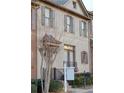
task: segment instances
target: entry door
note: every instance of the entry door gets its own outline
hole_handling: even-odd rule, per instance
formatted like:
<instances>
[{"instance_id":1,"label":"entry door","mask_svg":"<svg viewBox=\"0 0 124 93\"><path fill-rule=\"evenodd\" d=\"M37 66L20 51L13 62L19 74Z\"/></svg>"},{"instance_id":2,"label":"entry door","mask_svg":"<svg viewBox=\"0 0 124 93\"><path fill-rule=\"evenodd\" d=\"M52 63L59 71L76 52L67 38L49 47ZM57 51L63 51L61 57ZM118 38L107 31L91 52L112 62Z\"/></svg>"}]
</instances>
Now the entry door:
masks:
<instances>
[{"instance_id":1,"label":"entry door","mask_svg":"<svg viewBox=\"0 0 124 93\"><path fill-rule=\"evenodd\" d=\"M69 60L70 64L69 65L73 67L74 67L74 52L73 51L69 51Z\"/></svg>"},{"instance_id":2,"label":"entry door","mask_svg":"<svg viewBox=\"0 0 124 93\"><path fill-rule=\"evenodd\" d=\"M67 62L68 62L68 51L64 50L64 61Z\"/></svg>"},{"instance_id":3,"label":"entry door","mask_svg":"<svg viewBox=\"0 0 124 93\"><path fill-rule=\"evenodd\" d=\"M64 61L67 62L67 66L70 66L68 67L72 66L73 68L74 58L74 52L70 50L64 50Z\"/></svg>"}]
</instances>

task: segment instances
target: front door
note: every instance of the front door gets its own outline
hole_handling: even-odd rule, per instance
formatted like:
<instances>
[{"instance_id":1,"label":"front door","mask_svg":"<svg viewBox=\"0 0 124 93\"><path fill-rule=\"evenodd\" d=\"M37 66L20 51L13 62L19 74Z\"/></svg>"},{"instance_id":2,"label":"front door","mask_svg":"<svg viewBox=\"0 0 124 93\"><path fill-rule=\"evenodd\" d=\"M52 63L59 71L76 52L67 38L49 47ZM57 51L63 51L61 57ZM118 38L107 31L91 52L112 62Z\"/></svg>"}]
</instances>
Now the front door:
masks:
<instances>
[{"instance_id":1,"label":"front door","mask_svg":"<svg viewBox=\"0 0 124 93\"><path fill-rule=\"evenodd\" d=\"M67 66L70 67L74 67L74 47L72 46L66 46L65 44L64 49L64 61L67 62Z\"/></svg>"}]
</instances>

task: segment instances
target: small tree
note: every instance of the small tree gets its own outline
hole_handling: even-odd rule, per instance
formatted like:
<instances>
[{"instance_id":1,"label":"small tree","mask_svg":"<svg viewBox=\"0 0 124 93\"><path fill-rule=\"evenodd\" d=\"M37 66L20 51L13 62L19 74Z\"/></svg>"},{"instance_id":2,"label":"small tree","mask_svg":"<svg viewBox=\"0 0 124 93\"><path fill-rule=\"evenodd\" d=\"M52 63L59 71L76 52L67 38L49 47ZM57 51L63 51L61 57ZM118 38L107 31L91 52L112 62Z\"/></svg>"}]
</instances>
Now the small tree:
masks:
<instances>
[{"instance_id":1,"label":"small tree","mask_svg":"<svg viewBox=\"0 0 124 93\"><path fill-rule=\"evenodd\" d=\"M41 79L42 89L42 93L48 93L49 92L50 78L52 66L56 58L57 54L58 53L61 42L57 40L51 35L49 35L45 34L40 42L41 46L39 49L42 59L41 62L41 70L40 68L41 72ZM43 64L44 62L46 66L45 70L45 74L43 75ZM45 80L44 85L44 89L43 86L43 78L44 77Z\"/></svg>"}]
</instances>

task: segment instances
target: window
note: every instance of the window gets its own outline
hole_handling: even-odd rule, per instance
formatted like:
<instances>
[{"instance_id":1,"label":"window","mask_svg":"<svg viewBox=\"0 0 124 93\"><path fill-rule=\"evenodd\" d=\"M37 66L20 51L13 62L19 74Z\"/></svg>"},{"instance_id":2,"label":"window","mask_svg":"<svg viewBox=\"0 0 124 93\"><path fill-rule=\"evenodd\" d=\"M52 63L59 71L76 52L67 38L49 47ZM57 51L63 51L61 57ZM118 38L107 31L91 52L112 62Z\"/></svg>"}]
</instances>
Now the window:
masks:
<instances>
[{"instance_id":1,"label":"window","mask_svg":"<svg viewBox=\"0 0 124 93\"><path fill-rule=\"evenodd\" d=\"M87 37L87 33L86 26L86 22L82 21L80 23L80 36L84 35L82 36Z\"/></svg>"},{"instance_id":2,"label":"window","mask_svg":"<svg viewBox=\"0 0 124 93\"><path fill-rule=\"evenodd\" d=\"M70 30L71 22L70 21L71 19L68 15L67 17L67 32L71 31Z\"/></svg>"},{"instance_id":3,"label":"window","mask_svg":"<svg viewBox=\"0 0 124 93\"><path fill-rule=\"evenodd\" d=\"M64 20L65 22L64 23L65 27L65 31L68 32L74 33L73 32L73 18L70 16L65 16Z\"/></svg>"},{"instance_id":4,"label":"window","mask_svg":"<svg viewBox=\"0 0 124 93\"><path fill-rule=\"evenodd\" d=\"M69 66L70 68L70 66L74 67L74 66L75 60L74 62L75 58L75 53L74 48L75 50L74 46L66 45L64 45L64 61L67 62L67 66Z\"/></svg>"},{"instance_id":5,"label":"window","mask_svg":"<svg viewBox=\"0 0 124 93\"><path fill-rule=\"evenodd\" d=\"M42 25L53 27L54 25L54 20L55 16L53 10L47 7L43 7L42 5L41 9L42 21Z\"/></svg>"},{"instance_id":6,"label":"window","mask_svg":"<svg viewBox=\"0 0 124 93\"><path fill-rule=\"evenodd\" d=\"M45 8L45 25L48 26L50 25L50 9L49 8Z\"/></svg>"},{"instance_id":7,"label":"window","mask_svg":"<svg viewBox=\"0 0 124 93\"><path fill-rule=\"evenodd\" d=\"M37 10L35 9L31 9L31 28L32 30L36 30L36 18L37 12L36 14Z\"/></svg>"},{"instance_id":8,"label":"window","mask_svg":"<svg viewBox=\"0 0 124 93\"><path fill-rule=\"evenodd\" d=\"M81 54L81 63L88 64L88 55L86 51L82 51Z\"/></svg>"},{"instance_id":9,"label":"window","mask_svg":"<svg viewBox=\"0 0 124 93\"><path fill-rule=\"evenodd\" d=\"M76 8L76 2L73 1L73 8L77 9Z\"/></svg>"}]
</instances>

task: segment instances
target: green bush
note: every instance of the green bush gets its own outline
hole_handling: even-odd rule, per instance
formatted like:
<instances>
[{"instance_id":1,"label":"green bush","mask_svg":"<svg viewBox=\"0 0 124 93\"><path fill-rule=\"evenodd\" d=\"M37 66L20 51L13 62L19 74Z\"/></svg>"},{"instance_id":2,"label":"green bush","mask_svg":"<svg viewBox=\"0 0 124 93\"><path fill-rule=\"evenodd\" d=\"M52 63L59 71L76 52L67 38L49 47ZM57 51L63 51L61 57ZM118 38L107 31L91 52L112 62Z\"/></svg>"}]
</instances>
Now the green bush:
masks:
<instances>
[{"instance_id":1,"label":"green bush","mask_svg":"<svg viewBox=\"0 0 124 93\"><path fill-rule=\"evenodd\" d=\"M93 78L92 74L88 73L83 74L85 73L81 74L75 74L75 79L72 81L68 81L70 86L71 84L73 88L74 87L80 87L84 86L84 80L86 83L86 85L92 85L93 83Z\"/></svg>"},{"instance_id":2,"label":"green bush","mask_svg":"<svg viewBox=\"0 0 124 93\"><path fill-rule=\"evenodd\" d=\"M37 79L32 79L31 82L31 84L33 84L37 85Z\"/></svg>"},{"instance_id":3,"label":"green bush","mask_svg":"<svg viewBox=\"0 0 124 93\"><path fill-rule=\"evenodd\" d=\"M37 86L35 84L31 84L31 93L37 93Z\"/></svg>"},{"instance_id":4,"label":"green bush","mask_svg":"<svg viewBox=\"0 0 124 93\"><path fill-rule=\"evenodd\" d=\"M31 82L31 93L41 93L42 92L41 85L41 80L39 79L34 79L36 80L32 79ZM57 92L63 90L63 86L62 82L55 80L51 80L50 83L50 87L49 91L52 92Z\"/></svg>"},{"instance_id":5,"label":"green bush","mask_svg":"<svg viewBox=\"0 0 124 93\"><path fill-rule=\"evenodd\" d=\"M62 91L63 90L63 86L62 82L55 80L51 80L50 85L49 91L51 92L55 92Z\"/></svg>"},{"instance_id":6,"label":"green bush","mask_svg":"<svg viewBox=\"0 0 124 93\"><path fill-rule=\"evenodd\" d=\"M83 84L83 78L85 77L81 76L75 76L75 80L72 81L72 87L81 87Z\"/></svg>"}]
</instances>

